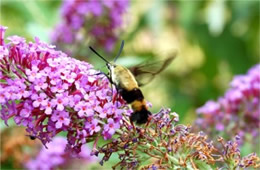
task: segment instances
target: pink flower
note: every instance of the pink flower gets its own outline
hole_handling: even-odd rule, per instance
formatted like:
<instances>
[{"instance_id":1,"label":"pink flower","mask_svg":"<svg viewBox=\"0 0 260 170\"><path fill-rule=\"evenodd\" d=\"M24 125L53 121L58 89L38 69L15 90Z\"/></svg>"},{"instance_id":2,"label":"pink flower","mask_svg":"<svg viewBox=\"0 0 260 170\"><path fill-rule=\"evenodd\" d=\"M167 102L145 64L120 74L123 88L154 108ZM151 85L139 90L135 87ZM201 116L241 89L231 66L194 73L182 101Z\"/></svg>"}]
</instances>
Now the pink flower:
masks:
<instances>
[{"instance_id":1,"label":"pink flower","mask_svg":"<svg viewBox=\"0 0 260 170\"><path fill-rule=\"evenodd\" d=\"M39 106L44 104L44 101L46 97L47 97L45 93L40 93L40 95L34 94L31 96L31 99L34 100L33 105L35 107L39 107Z\"/></svg>"},{"instance_id":2,"label":"pink flower","mask_svg":"<svg viewBox=\"0 0 260 170\"><path fill-rule=\"evenodd\" d=\"M6 101L6 97L4 93L4 89L1 88L1 85L0 88L0 104L4 104Z\"/></svg>"},{"instance_id":3,"label":"pink flower","mask_svg":"<svg viewBox=\"0 0 260 170\"><path fill-rule=\"evenodd\" d=\"M23 108L20 112L20 116L23 117L27 118L28 117L29 117L33 109L33 107L31 107L31 104L26 102L25 104L24 102Z\"/></svg>"},{"instance_id":4,"label":"pink flower","mask_svg":"<svg viewBox=\"0 0 260 170\"><path fill-rule=\"evenodd\" d=\"M99 127L98 124L98 120L97 119L93 119L91 122L91 124L86 124L85 127L89 132L90 136L91 134L92 136L95 131L96 133L100 131L101 129L100 125Z\"/></svg>"},{"instance_id":5,"label":"pink flower","mask_svg":"<svg viewBox=\"0 0 260 170\"><path fill-rule=\"evenodd\" d=\"M45 145L52 140L52 138L61 132L67 133L68 149L75 153L80 153L80 147L88 141L93 140L95 135L100 136L103 134L112 132L108 130L104 131L104 125L108 118L113 120L116 128L123 118L122 114L125 110L123 100L116 103L112 103L110 94L111 88L108 79L96 74L98 71L94 70L92 65L69 57L60 51L56 51L53 46L46 44L35 37L35 42L26 43L23 38L16 37L12 37L7 45L2 44L4 50L0 51L3 57L0 60L1 65L0 70L1 83L0 88L1 118L7 123L9 119L14 118L16 124L26 126L27 132L37 137ZM0 28L0 36L4 35L4 29ZM103 109L108 112L101 117ZM108 138L104 134L102 138Z\"/></svg>"},{"instance_id":6,"label":"pink flower","mask_svg":"<svg viewBox=\"0 0 260 170\"><path fill-rule=\"evenodd\" d=\"M56 122L55 125L58 130L60 128L64 125L68 126L70 122L69 113L64 111L55 111L53 115L52 113L51 120L55 122Z\"/></svg>"},{"instance_id":7,"label":"pink flower","mask_svg":"<svg viewBox=\"0 0 260 170\"><path fill-rule=\"evenodd\" d=\"M67 105L69 100L68 99L66 95L64 94L57 94L56 97L56 99L53 99L52 102L54 102L54 103L57 107L58 112L59 111L63 111L64 110L64 106L66 106Z\"/></svg>"},{"instance_id":8,"label":"pink flower","mask_svg":"<svg viewBox=\"0 0 260 170\"><path fill-rule=\"evenodd\" d=\"M54 106L53 102L52 102L49 100L44 100L42 103L41 111L42 110L44 110L44 114L45 113L48 115L50 115L52 112Z\"/></svg>"},{"instance_id":9,"label":"pink flower","mask_svg":"<svg viewBox=\"0 0 260 170\"><path fill-rule=\"evenodd\" d=\"M73 72L69 73L65 72L64 75L61 76L62 81L63 80L66 80L67 82L72 83L74 82L76 77L77 77L77 74Z\"/></svg>"},{"instance_id":10,"label":"pink flower","mask_svg":"<svg viewBox=\"0 0 260 170\"><path fill-rule=\"evenodd\" d=\"M31 95L29 91L22 88L20 88L18 92L18 95L20 95L19 99L21 99L21 97L27 98L28 97Z\"/></svg>"},{"instance_id":11,"label":"pink flower","mask_svg":"<svg viewBox=\"0 0 260 170\"><path fill-rule=\"evenodd\" d=\"M35 80L36 79L41 77L40 73L39 75L38 72L39 68L36 66L32 66L32 69L26 69L26 73L28 77L29 81L34 82Z\"/></svg>"},{"instance_id":12,"label":"pink flower","mask_svg":"<svg viewBox=\"0 0 260 170\"><path fill-rule=\"evenodd\" d=\"M68 48L65 48L67 45L74 46L78 48L83 48L81 43L87 39L85 38L92 40L91 44L97 45L105 47L105 51L111 52L113 49L118 38L118 32L122 26L123 20L123 14L128 10L126 10L129 5L129 0L124 0L116 1L118 0L98 1L94 0L86 1L80 1L72 0L70 1L64 1L61 11L62 15L62 19L60 23L58 23L55 30L52 34L52 41L61 49L65 49L69 53L74 55L78 54L79 50L68 50ZM86 34L82 34L81 29L86 30ZM86 23L96 22L96 24L92 25ZM84 53L85 50L81 50L80 54ZM96 38L90 38L94 36ZM88 35L88 37L84 36Z\"/></svg>"},{"instance_id":13,"label":"pink flower","mask_svg":"<svg viewBox=\"0 0 260 170\"><path fill-rule=\"evenodd\" d=\"M8 55L9 54L8 49L4 46L0 46L0 59L4 58L3 57Z\"/></svg>"},{"instance_id":14,"label":"pink flower","mask_svg":"<svg viewBox=\"0 0 260 170\"><path fill-rule=\"evenodd\" d=\"M115 133L116 129L119 129L120 125L119 123L114 122L114 120L110 118L108 120L108 125L107 123L104 127L105 136L106 138L104 139L108 139Z\"/></svg>"},{"instance_id":15,"label":"pink flower","mask_svg":"<svg viewBox=\"0 0 260 170\"><path fill-rule=\"evenodd\" d=\"M68 88L68 84L66 83L62 83L60 80L57 84L57 81L55 84L56 86L51 87L51 91L55 93L57 93L55 92L61 93L67 90Z\"/></svg>"},{"instance_id":16,"label":"pink flower","mask_svg":"<svg viewBox=\"0 0 260 170\"><path fill-rule=\"evenodd\" d=\"M65 150L68 143L65 137L55 137L51 142L47 144L47 148L43 147L42 147L40 151L34 159L30 159L29 161L25 163L26 169L32 170L39 169L45 169L43 170L52 169L68 169L72 164L74 168L75 169L79 169L82 165L83 163L86 167L90 161L96 160L95 159L95 157L91 157L90 154L91 150L86 146L81 146L81 151L78 156L80 158L74 158L70 151ZM69 166L68 164L69 161Z\"/></svg>"},{"instance_id":17,"label":"pink flower","mask_svg":"<svg viewBox=\"0 0 260 170\"><path fill-rule=\"evenodd\" d=\"M46 89L48 85L46 82L46 78L42 77L44 78L37 79L35 82L36 85L34 87L35 90L38 91Z\"/></svg>"},{"instance_id":18,"label":"pink flower","mask_svg":"<svg viewBox=\"0 0 260 170\"><path fill-rule=\"evenodd\" d=\"M17 44L16 45L21 43L21 44L26 42L25 38L15 35L13 36L11 36L7 38L8 40L12 41L13 44Z\"/></svg>"},{"instance_id":19,"label":"pink flower","mask_svg":"<svg viewBox=\"0 0 260 170\"><path fill-rule=\"evenodd\" d=\"M197 109L197 112L200 113L211 114L215 114L219 111L220 107L220 105L216 102L210 100L210 101L207 102L204 106Z\"/></svg>"},{"instance_id":20,"label":"pink flower","mask_svg":"<svg viewBox=\"0 0 260 170\"><path fill-rule=\"evenodd\" d=\"M242 144L244 140L248 140L245 136L252 135L252 142L255 142L256 136L259 136L259 132L255 131L255 129L259 129L260 119L260 106L259 108L260 95L259 91L260 87L260 65L258 64L250 69L246 74L242 75L238 75L234 77L230 84L230 88L226 92L223 97L219 97L217 101L209 101L203 106L197 109L197 112L199 116L194 127L207 132L210 136L215 137L218 133L225 134L229 139L242 132L247 135L242 136L240 144Z\"/></svg>"},{"instance_id":21,"label":"pink flower","mask_svg":"<svg viewBox=\"0 0 260 170\"><path fill-rule=\"evenodd\" d=\"M80 117L86 116L89 117L94 115L94 111L93 110L89 105L89 103L85 102L80 102L75 106L75 110L78 111L79 118Z\"/></svg>"}]
</instances>

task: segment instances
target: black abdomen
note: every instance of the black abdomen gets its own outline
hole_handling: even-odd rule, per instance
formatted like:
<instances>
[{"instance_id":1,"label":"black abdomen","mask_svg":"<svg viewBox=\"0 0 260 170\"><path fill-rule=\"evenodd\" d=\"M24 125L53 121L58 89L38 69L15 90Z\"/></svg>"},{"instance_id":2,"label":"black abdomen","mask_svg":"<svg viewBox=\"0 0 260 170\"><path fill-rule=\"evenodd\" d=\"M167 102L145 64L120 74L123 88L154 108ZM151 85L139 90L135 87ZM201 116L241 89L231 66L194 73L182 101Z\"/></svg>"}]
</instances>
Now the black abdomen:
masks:
<instances>
[{"instance_id":1,"label":"black abdomen","mask_svg":"<svg viewBox=\"0 0 260 170\"><path fill-rule=\"evenodd\" d=\"M132 109L133 107L134 112L131 114L130 119L133 123L135 120L137 124L142 124L147 122L149 115L151 115L151 112L147 110L146 105L145 107L144 97L140 89L139 88L135 88L129 91L128 91L124 89L119 89L120 93L125 101L129 104L132 104Z\"/></svg>"},{"instance_id":2,"label":"black abdomen","mask_svg":"<svg viewBox=\"0 0 260 170\"><path fill-rule=\"evenodd\" d=\"M144 107L141 107L143 108L139 111L136 111L133 113L132 114L130 117L130 119L133 123L135 120L137 124L142 124L147 122L149 115L151 115L151 112L149 111Z\"/></svg>"},{"instance_id":3,"label":"black abdomen","mask_svg":"<svg viewBox=\"0 0 260 170\"><path fill-rule=\"evenodd\" d=\"M140 89L138 88L134 88L134 89L130 91L124 90L126 89L122 89L121 88L120 93L125 101L129 104L136 100L141 101L145 98L144 97Z\"/></svg>"}]
</instances>

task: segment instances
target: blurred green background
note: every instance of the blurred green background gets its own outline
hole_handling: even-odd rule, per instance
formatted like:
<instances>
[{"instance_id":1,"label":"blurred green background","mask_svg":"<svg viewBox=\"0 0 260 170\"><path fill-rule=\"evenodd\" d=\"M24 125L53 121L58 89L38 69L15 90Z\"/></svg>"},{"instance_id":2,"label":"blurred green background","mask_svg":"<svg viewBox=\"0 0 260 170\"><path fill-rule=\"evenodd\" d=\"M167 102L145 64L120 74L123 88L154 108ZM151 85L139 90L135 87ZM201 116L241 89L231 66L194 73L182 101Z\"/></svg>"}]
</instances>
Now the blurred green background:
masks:
<instances>
[{"instance_id":1,"label":"blurred green background","mask_svg":"<svg viewBox=\"0 0 260 170\"><path fill-rule=\"evenodd\" d=\"M188 1L184 0L168 1L159 0L143 1L136 1L130 1L130 6L124 17L124 22L119 40L112 53L106 53L102 51L102 47L95 47L109 59L113 59L119 48L122 39L125 39L125 47L123 53L118 62L124 65L128 64L133 65L145 60L154 61L160 61L172 55L177 52L177 57L166 70L155 78L155 80L142 88L144 94L147 100L153 104L152 112L156 112L162 107L168 107L179 114L181 123L192 123L196 117L195 109L200 106L210 99L214 100L223 95L234 75L246 73L248 69L259 62L259 10L260 2L256 0L242 1L230 1L226 0L212 1ZM32 41L35 36L46 42L50 42L50 34L53 30L55 26L61 19L59 9L62 1L42 0L0 0L0 24L9 27L5 35L18 35L27 38L27 41ZM98 70L104 65L103 61L92 54L80 59L91 62Z\"/></svg>"}]
</instances>

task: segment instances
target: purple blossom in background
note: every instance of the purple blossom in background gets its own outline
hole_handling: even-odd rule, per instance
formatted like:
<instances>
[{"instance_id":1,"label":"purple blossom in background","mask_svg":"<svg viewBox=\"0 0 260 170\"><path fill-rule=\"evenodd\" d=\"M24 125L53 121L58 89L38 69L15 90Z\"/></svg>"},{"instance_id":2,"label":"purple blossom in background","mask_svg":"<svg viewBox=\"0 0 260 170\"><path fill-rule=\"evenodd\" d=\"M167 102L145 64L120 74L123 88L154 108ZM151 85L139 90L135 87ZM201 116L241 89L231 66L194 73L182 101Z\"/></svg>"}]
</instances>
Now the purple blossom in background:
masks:
<instances>
[{"instance_id":1,"label":"purple blossom in background","mask_svg":"<svg viewBox=\"0 0 260 170\"><path fill-rule=\"evenodd\" d=\"M126 11L129 4L128 0L68 0L64 0L61 9L61 21L56 27L51 36L52 42L57 45L57 47L61 49L66 50L70 49L70 51L65 51L70 54L77 55L81 54L82 55L86 54L85 48L90 40L90 44L98 48L104 49L109 52L113 51L114 45L117 41L123 21L123 16ZM79 49L83 50L83 53L80 53Z\"/></svg>"},{"instance_id":2,"label":"purple blossom in background","mask_svg":"<svg viewBox=\"0 0 260 170\"><path fill-rule=\"evenodd\" d=\"M240 144L248 140L256 144L259 136L260 118L260 65L258 64L249 70L246 75L241 75L235 76L230 85L231 87L227 91L224 96L215 101L210 100L203 106L197 109L197 112L199 117L196 121L194 127L198 130L202 130L208 133L212 138L216 136L221 133L226 138L229 140L237 135L241 136L241 140ZM252 135L249 139L248 134Z\"/></svg>"},{"instance_id":3,"label":"purple blossom in background","mask_svg":"<svg viewBox=\"0 0 260 170\"><path fill-rule=\"evenodd\" d=\"M47 144L55 136L60 132L67 132L67 148L79 154L81 146L87 142L86 141L94 135L101 136L105 139L109 139L121 126L124 113L129 111L125 108L125 101L120 97L116 98L111 96L112 90L109 81L94 70L92 65L69 57L60 51L56 51L53 46L47 45L36 38L34 43L32 42L26 43L25 39L17 36L12 36L9 43L5 44L3 40L0 46L0 48L5 50L0 51L1 58L0 59L0 101L1 105L0 116L6 123L13 117L17 125L22 125L27 127L27 132L41 140L43 144ZM6 28L0 26L0 34L2 39ZM113 127L111 125L108 131L107 124L114 122ZM103 114L103 110L107 110L108 113ZM105 135L108 132L110 136Z\"/></svg>"},{"instance_id":4,"label":"purple blossom in background","mask_svg":"<svg viewBox=\"0 0 260 170\"><path fill-rule=\"evenodd\" d=\"M81 148L81 152L79 154L77 158L72 157L69 152L65 152L66 144L67 146L67 141L65 138L61 137L55 137L52 142L51 142L45 145L49 148L42 147L35 159L32 159L27 162L26 161L25 167L30 170L40 169L45 170L58 169L62 169L66 168L67 169L71 166L73 166L70 164L76 164L76 167L73 168L78 168L83 165L92 162L96 160L96 158L91 156L90 155L91 150L86 146L82 146Z\"/></svg>"}]
</instances>

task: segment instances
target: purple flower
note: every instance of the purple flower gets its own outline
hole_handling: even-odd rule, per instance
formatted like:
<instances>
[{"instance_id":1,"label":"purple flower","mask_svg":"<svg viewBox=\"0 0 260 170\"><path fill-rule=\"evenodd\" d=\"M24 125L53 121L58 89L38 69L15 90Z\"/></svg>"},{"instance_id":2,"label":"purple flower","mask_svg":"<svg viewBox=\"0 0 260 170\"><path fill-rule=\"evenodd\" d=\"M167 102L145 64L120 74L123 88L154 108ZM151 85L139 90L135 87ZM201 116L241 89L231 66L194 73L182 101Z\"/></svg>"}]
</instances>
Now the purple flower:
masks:
<instances>
[{"instance_id":1,"label":"purple flower","mask_svg":"<svg viewBox=\"0 0 260 170\"><path fill-rule=\"evenodd\" d=\"M26 87L22 88L24 87L21 87L18 92L17 95L18 97L19 95L18 99L21 99L22 97L27 98L31 95L29 91L25 89L27 88Z\"/></svg>"},{"instance_id":2,"label":"purple flower","mask_svg":"<svg viewBox=\"0 0 260 170\"><path fill-rule=\"evenodd\" d=\"M44 100L43 102L42 100L42 105L41 110L45 110L44 113L47 113L45 114L50 115L52 112L54 105L54 103L49 100Z\"/></svg>"},{"instance_id":3,"label":"purple flower","mask_svg":"<svg viewBox=\"0 0 260 170\"><path fill-rule=\"evenodd\" d=\"M56 97L56 99L53 99L52 102L57 106L57 110L62 111L64 110L64 106L66 106L68 104L69 100L67 96L65 95L67 94L57 94Z\"/></svg>"},{"instance_id":4,"label":"purple flower","mask_svg":"<svg viewBox=\"0 0 260 170\"><path fill-rule=\"evenodd\" d=\"M25 38L15 35L13 36L11 36L6 39L12 41L13 44L17 44L16 45L21 43L21 44L25 43Z\"/></svg>"},{"instance_id":5,"label":"purple flower","mask_svg":"<svg viewBox=\"0 0 260 170\"><path fill-rule=\"evenodd\" d=\"M114 129L118 129L121 125L124 112L130 112L125 107L125 102L121 100L116 102L112 101L111 91L112 91L109 80L95 73L99 72L94 70L92 65L69 57L60 51L56 51L53 46L46 44L35 38L35 42L26 43L24 38L13 36L7 44L0 43L1 50L0 51L1 56L0 61L0 89L1 117L7 125L9 119L14 118L16 124L26 126L26 131L35 136L46 146L59 132L66 132L68 144L66 148L73 153L79 153L81 146L90 140L95 140L95 136L101 136L105 139L109 138L106 134L112 135L114 132L104 127L108 119ZM0 33L2 39L5 29L0 26ZM104 109L105 114L101 113Z\"/></svg>"},{"instance_id":6,"label":"purple flower","mask_svg":"<svg viewBox=\"0 0 260 170\"><path fill-rule=\"evenodd\" d=\"M229 88L223 97L221 97L216 101L209 101L203 106L197 109L197 112L199 117L194 125L194 129L202 130L208 133L212 138L220 133L223 133L230 139L234 137L238 134L243 134L241 137L241 142L238 144L243 144L243 141L249 139L245 134L253 136L249 142L257 144L257 136L259 136L259 131L257 132L254 130L260 128L260 107L259 103L260 99L260 65L258 64L249 70L246 75L238 75L234 77L230 84L231 87Z\"/></svg>"},{"instance_id":7,"label":"purple flower","mask_svg":"<svg viewBox=\"0 0 260 170\"><path fill-rule=\"evenodd\" d=\"M0 46L0 59L4 58L3 57L8 55L8 53L9 53L7 48L3 46ZM0 39L0 41L1 41L1 40Z\"/></svg>"},{"instance_id":8,"label":"purple flower","mask_svg":"<svg viewBox=\"0 0 260 170\"><path fill-rule=\"evenodd\" d=\"M107 123L109 123L105 125L104 128L105 139L107 139L111 138L111 136L115 133L116 129L119 129L120 125L120 124L116 122L115 123L113 119L109 118Z\"/></svg>"},{"instance_id":9,"label":"purple flower","mask_svg":"<svg viewBox=\"0 0 260 170\"><path fill-rule=\"evenodd\" d=\"M4 120L5 123L8 127L8 123L7 123L9 118L17 114L16 103L13 101L9 103L4 104L6 105L1 105L2 107L0 111L1 115L0 116L2 120Z\"/></svg>"},{"instance_id":10,"label":"purple flower","mask_svg":"<svg viewBox=\"0 0 260 170\"><path fill-rule=\"evenodd\" d=\"M33 109L33 106L32 108L31 103L27 102L23 104L23 108L20 112L20 116L22 117L26 117L25 118L29 117Z\"/></svg>"},{"instance_id":11,"label":"purple flower","mask_svg":"<svg viewBox=\"0 0 260 170\"><path fill-rule=\"evenodd\" d=\"M82 97L80 95L76 94L77 95L73 95L69 96L69 105L70 107L74 107L76 105L81 101Z\"/></svg>"},{"instance_id":12,"label":"purple flower","mask_svg":"<svg viewBox=\"0 0 260 170\"><path fill-rule=\"evenodd\" d=\"M6 101L6 97L4 93L4 89L0 88L0 104L4 104Z\"/></svg>"},{"instance_id":13,"label":"purple flower","mask_svg":"<svg viewBox=\"0 0 260 170\"><path fill-rule=\"evenodd\" d=\"M54 86L55 85L61 83L60 74L56 72L52 73L54 72L50 72L48 76L49 76L50 82L50 84ZM57 90L53 90L54 92Z\"/></svg>"},{"instance_id":14,"label":"purple flower","mask_svg":"<svg viewBox=\"0 0 260 170\"><path fill-rule=\"evenodd\" d=\"M37 79L41 77L40 73L39 75L38 72L39 68L36 66L32 66L32 69L26 69L26 73L28 77L29 81L34 82L36 78L37 78Z\"/></svg>"},{"instance_id":15,"label":"purple flower","mask_svg":"<svg viewBox=\"0 0 260 170\"><path fill-rule=\"evenodd\" d=\"M105 50L109 52L113 50L115 43L118 39L118 32L120 31L123 21L123 15L126 11L129 4L129 0L108 0L96 0L80 1L74 0L64 1L61 8L61 22L57 24L55 31L51 35L52 40L59 48L64 49L68 49L66 46L68 45L77 47L77 49L84 48L86 47L81 45L86 43L86 39L91 41L90 43L95 46L101 46L105 47ZM75 55L79 54L79 50L73 51L66 51ZM84 50L80 50L84 53L87 52ZM93 22L96 24L88 24Z\"/></svg>"},{"instance_id":16,"label":"purple flower","mask_svg":"<svg viewBox=\"0 0 260 170\"><path fill-rule=\"evenodd\" d=\"M54 93L59 92L57 93L61 93L67 90L69 85L66 83L62 83L60 80L57 84L57 82L53 83L55 82L52 83L56 85L51 87L51 91Z\"/></svg>"},{"instance_id":17,"label":"purple flower","mask_svg":"<svg viewBox=\"0 0 260 170\"><path fill-rule=\"evenodd\" d=\"M89 103L85 102L80 102L75 106L75 110L78 111L79 118L80 117L86 116L89 117L94 115L94 113L93 109L90 108Z\"/></svg>"},{"instance_id":18,"label":"purple flower","mask_svg":"<svg viewBox=\"0 0 260 170\"><path fill-rule=\"evenodd\" d=\"M65 150L67 143L66 139L62 137L55 137L52 142L48 143L46 146L48 148L42 147L41 149L37 156L36 155L35 159L30 159L26 164L25 162L25 167L30 170L41 169L47 170L56 169L60 169L69 168L68 165L75 165L72 167L76 168L80 169L80 165L83 164L87 164L95 160L95 158L91 157L90 154L90 150L87 146L83 146L81 147L81 151L78 156L78 158L73 157L70 153L65 151Z\"/></svg>"},{"instance_id":19,"label":"purple flower","mask_svg":"<svg viewBox=\"0 0 260 170\"><path fill-rule=\"evenodd\" d=\"M33 105L33 107L39 107L40 105L44 105L42 104L46 102L44 102L47 96L45 93L40 93L39 95L37 94L33 94L31 97L32 100L34 100Z\"/></svg>"},{"instance_id":20,"label":"purple flower","mask_svg":"<svg viewBox=\"0 0 260 170\"><path fill-rule=\"evenodd\" d=\"M69 113L64 111L56 111L52 114L51 119L52 121L56 122L55 125L58 130L60 128L64 125L68 126L70 122Z\"/></svg>"},{"instance_id":21,"label":"purple flower","mask_svg":"<svg viewBox=\"0 0 260 170\"><path fill-rule=\"evenodd\" d=\"M197 109L197 113L212 114L214 114L218 112L220 108L220 107L219 103L215 102L210 100L210 101L207 102L204 106Z\"/></svg>"},{"instance_id":22,"label":"purple flower","mask_svg":"<svg viewBox=\"0 0 260 170\"><path fill-rule=\"evenodd\" d=\"M3 46L4 44L4 38L5 32L8 27L2 26L0 24L0 46ZM2 52L4 51L0 51L0 59L2 59L2 58L1 55L2 57ZM2 49L4 49L3 47Z\"/></svg>"},{"instance_id":23,"label":"purple flower","mask_svg":"<svg viewBox=\"0 0 260 170\"><path fill-rule=\"evenodd\" d=\"M70 72L65 72L64 75L61 75L61 79L64 80L65 80L70 83L73 83L74 82L76 77L77 77L77 74L74 72L68 73Z\"/></svg>"},{"instance_id":24,"label":"purple flower","mask_svg":"<svg viewBox=\"0 0 260 170\"><path fill-rule=\"evenodd\" d=\"M91 135L95 132L99 132L101 129L100 125L99 127L98 124L98 120L97 119L93 119L91 122L91 124L86 124L85 128L88 130L90 135Z\"/></svg>"},{"instance_id":25,"label":"purple flower","mask_svg":"<svg viewBox=\"0 0 260 170\"><path fill-rule=\"evenodd\" d=\"M37 81L35 83L34 89L37 91L43 90L47 88L48 84L46 83L46 79L44 78L39 78L41 79L37 79Z\"/></svg>"}]
</instances>

